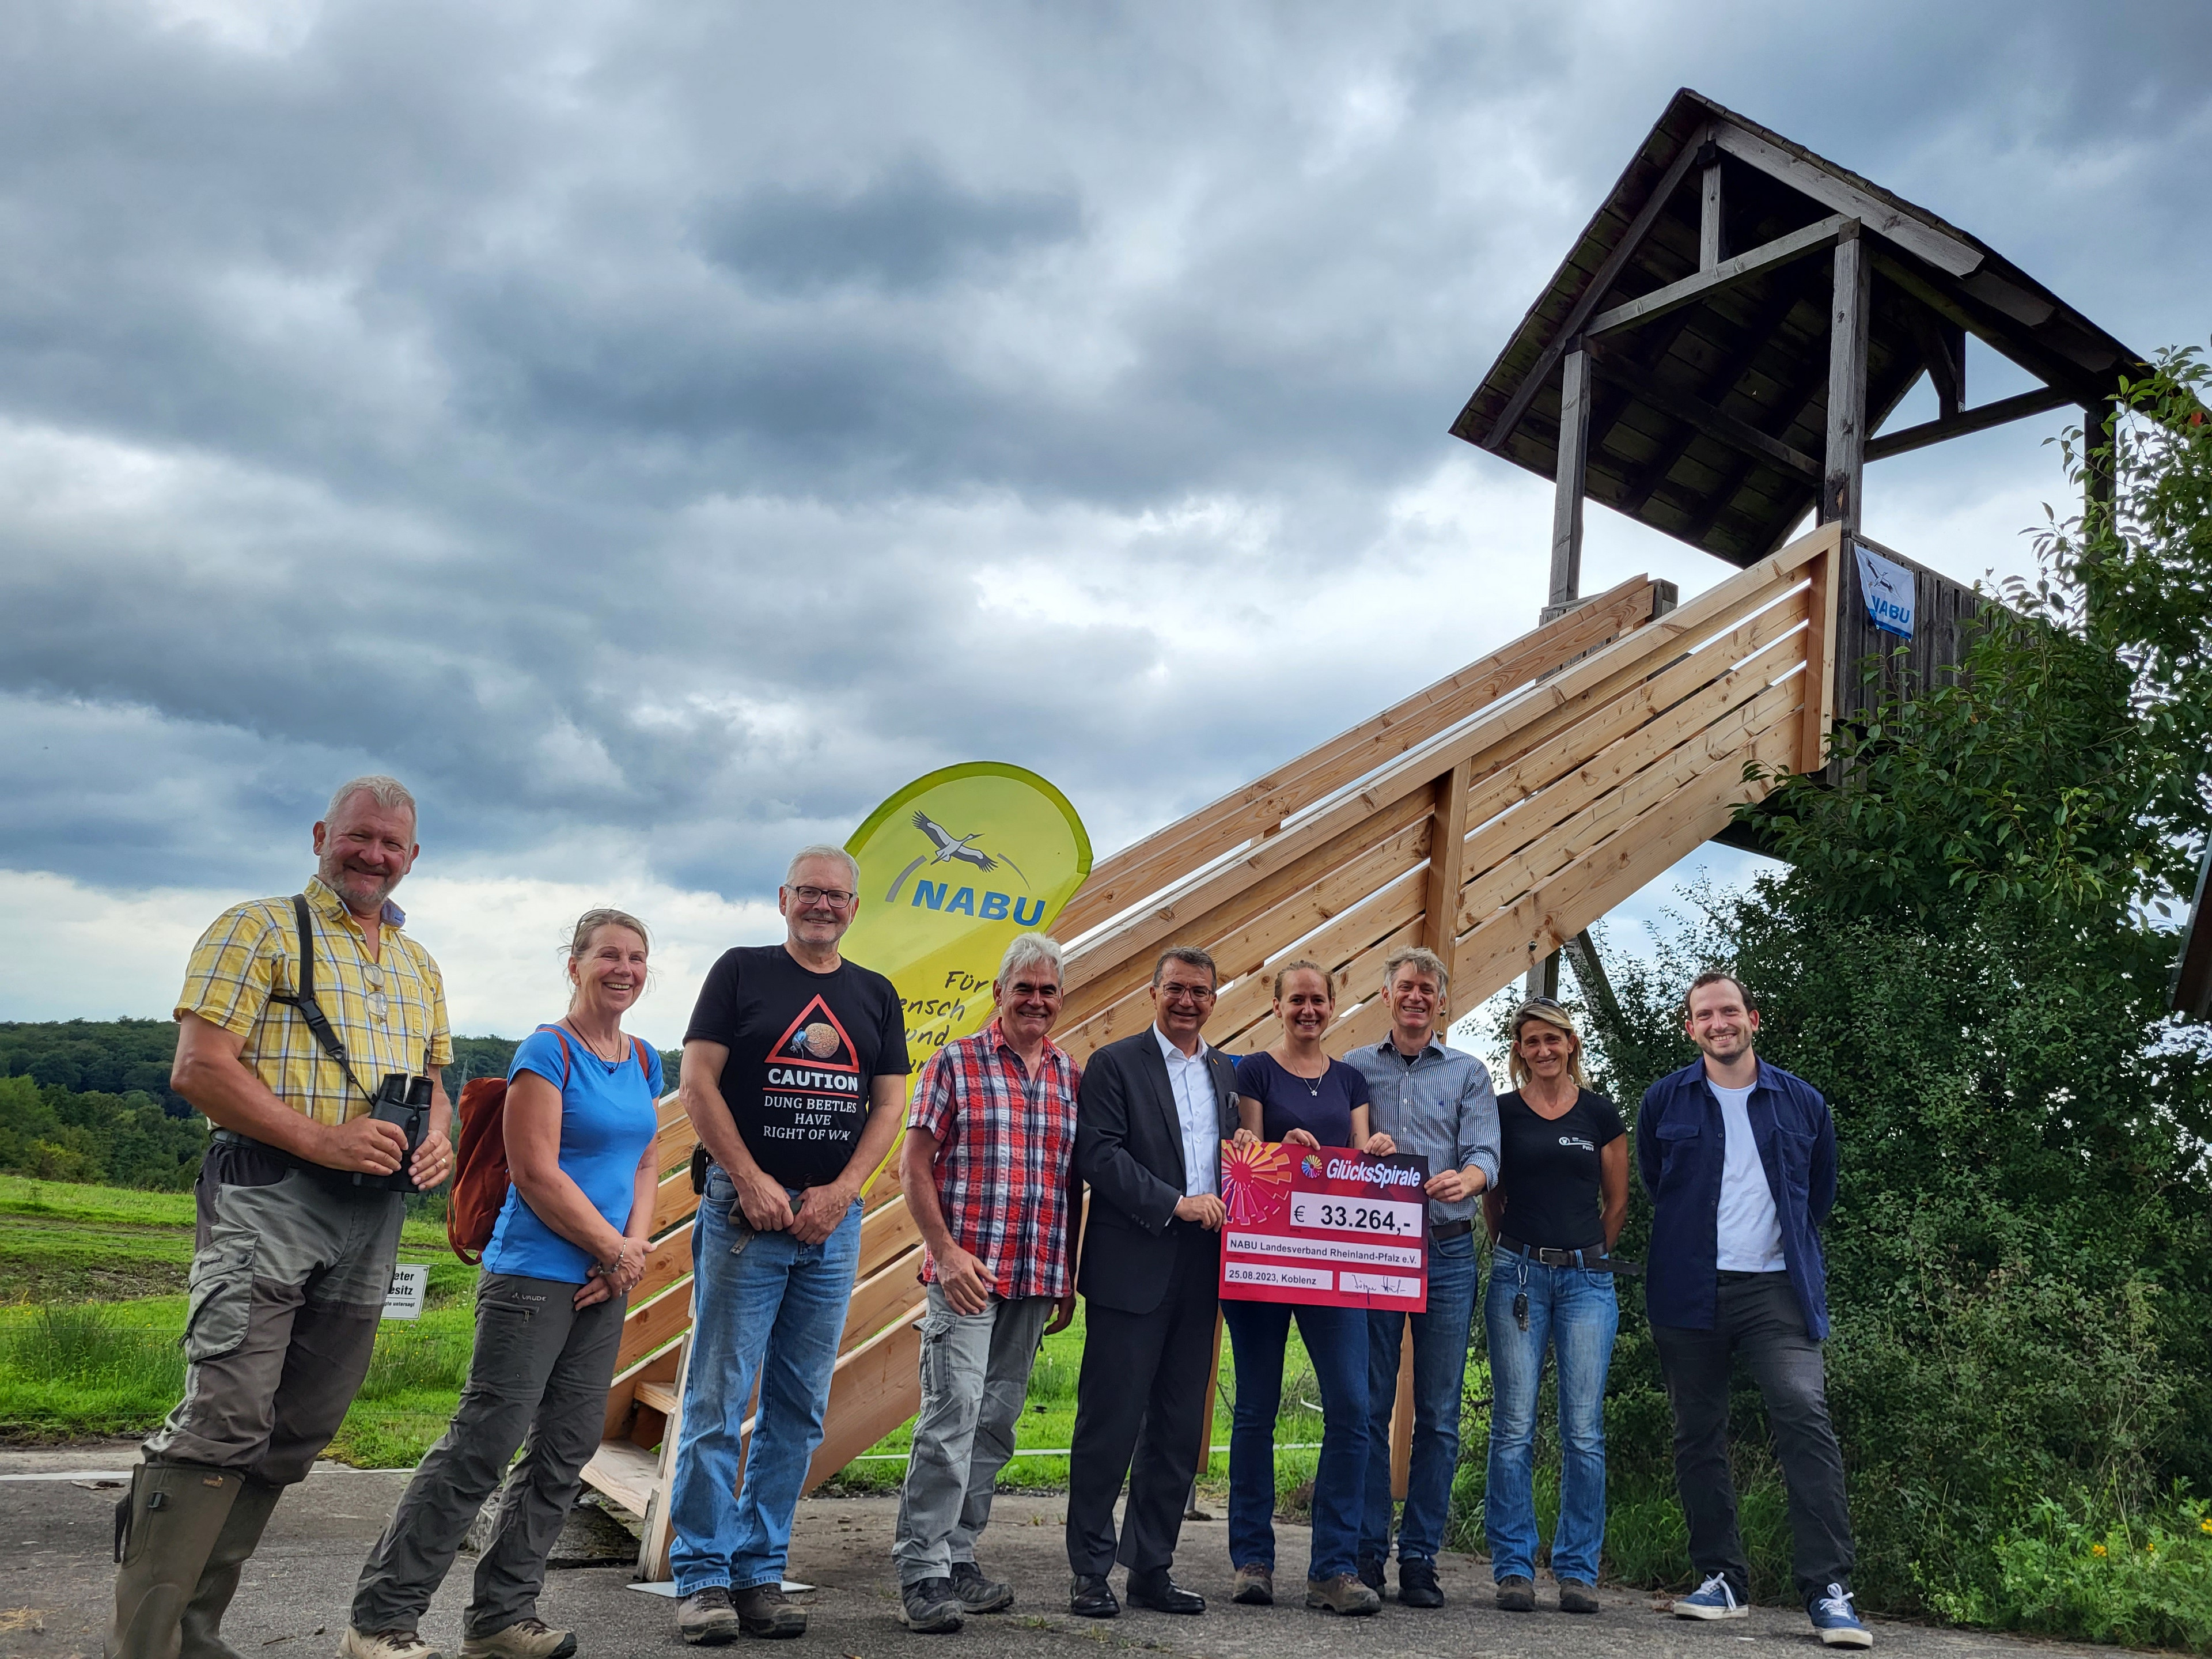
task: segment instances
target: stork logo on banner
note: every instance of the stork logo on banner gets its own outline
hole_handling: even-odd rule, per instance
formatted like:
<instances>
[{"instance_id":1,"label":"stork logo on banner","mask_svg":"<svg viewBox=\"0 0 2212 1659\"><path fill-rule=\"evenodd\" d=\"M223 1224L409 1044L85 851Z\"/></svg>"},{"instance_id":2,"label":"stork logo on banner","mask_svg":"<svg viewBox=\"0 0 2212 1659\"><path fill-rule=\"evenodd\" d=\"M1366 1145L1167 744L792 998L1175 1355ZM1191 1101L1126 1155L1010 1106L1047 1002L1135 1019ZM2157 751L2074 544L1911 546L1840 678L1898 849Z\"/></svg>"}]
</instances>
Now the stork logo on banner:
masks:
<instances>
[{"instance_id":1,"label":"stork logo on banner","mask_svg":"<svg viewBox=\"0 0 2212 1659\"><path fill-rule=\"evenodd\" d=\"M1913 637L1916 607L1915 573L1908 567L1875 553L1862 544L1853 543L1862 594L1870 622L1877 629L1909 641Z\"/></svg>"},{"instance_id":2,"label":"stork logo on banner","mask_svg":"<svg viewBox=\"0 0 2212 1659\"><path fill-rule=\"evenodd\" d=\"M981 891L959 879L963 865L987 875L1004 867L1025 888L1030 884L1019 865L1004 852L991 854L975 844L985 832L979 830L958 835L918 809L911 814L911 825L928 843L929 850L919 854L902 870L886 894L886 902L896 902L902 889L915 872L945 866L942 881L926 875L915 881L910 905L951 915L963 915L981 920L1012 920L1022 926L1035 927L1042 918L1043 901L1027 903L1021 896L986 887Z\"/></svg>"}]
</instances>

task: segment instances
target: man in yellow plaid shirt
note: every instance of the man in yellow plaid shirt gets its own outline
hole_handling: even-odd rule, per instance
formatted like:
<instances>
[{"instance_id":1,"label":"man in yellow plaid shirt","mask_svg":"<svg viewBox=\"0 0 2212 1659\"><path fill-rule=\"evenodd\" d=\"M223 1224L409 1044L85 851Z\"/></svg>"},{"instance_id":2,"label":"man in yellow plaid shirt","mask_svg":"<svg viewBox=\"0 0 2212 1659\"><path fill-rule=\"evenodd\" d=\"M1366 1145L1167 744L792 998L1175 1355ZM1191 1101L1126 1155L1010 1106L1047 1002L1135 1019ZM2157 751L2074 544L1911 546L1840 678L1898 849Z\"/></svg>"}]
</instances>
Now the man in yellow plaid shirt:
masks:
<instances>
[{"instance_id":1,"label":"man in yellow plaid shirt","mask_svg":"<svg viewBox=\"0 0 2212 1659\"><path fill-rule=\"evenodd\" d=\"M219 1636L219 1624L283 1486L302 1480L337 1427L365 1376L396 1257L404 1200L381 1180L401 1168L425 1191L450 1176L449 1108L438 1075L453 1054L441 978L429 954L400 931L404 918L389 896L416 857L415 801L394 779L372 775L342 785L313 832L318 872L305 889L311 937L303 942L289 897L242 903L220 915L195 947L175 1012L179 1029L171 1085L216 1125L197 1187L197 1252L191 1267L185 1397L149 1441L118 1517L119 1571L106 1659L238 1659ZM371 1115L373 1094L386 1074L428 1075L432 1087L428 1132L410 1158L404 1130ZM313 993L343 1050L343 1060L326 1052L297 1006L304 950L313 950Z\"/></svg>"}]
</instances>

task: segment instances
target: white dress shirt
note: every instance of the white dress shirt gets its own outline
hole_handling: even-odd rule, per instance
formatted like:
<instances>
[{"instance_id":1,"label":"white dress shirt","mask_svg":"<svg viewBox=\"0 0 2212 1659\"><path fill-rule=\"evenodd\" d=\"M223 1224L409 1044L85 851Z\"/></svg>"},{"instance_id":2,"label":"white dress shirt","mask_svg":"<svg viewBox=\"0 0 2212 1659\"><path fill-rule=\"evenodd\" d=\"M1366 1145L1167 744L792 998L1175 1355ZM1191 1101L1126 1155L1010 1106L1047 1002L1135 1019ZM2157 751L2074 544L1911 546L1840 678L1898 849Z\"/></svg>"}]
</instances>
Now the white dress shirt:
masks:
<instances>
[{"instance_id":1,"label":"white dress shirt","mask_svg":"<svg viewBox=\"0 0 2212 1659\"><path fill-rule=\"evenodd\" d=\"M1218 1100L1206 1043L1201 1040L1194 1054L1186 1056L1155 1024L1152 1030L1164 1060L1179 1120L1186 1170L1185 1196L1212 1194L1218 1191L1220 1139Z\"/></svg>"}]
</instances>

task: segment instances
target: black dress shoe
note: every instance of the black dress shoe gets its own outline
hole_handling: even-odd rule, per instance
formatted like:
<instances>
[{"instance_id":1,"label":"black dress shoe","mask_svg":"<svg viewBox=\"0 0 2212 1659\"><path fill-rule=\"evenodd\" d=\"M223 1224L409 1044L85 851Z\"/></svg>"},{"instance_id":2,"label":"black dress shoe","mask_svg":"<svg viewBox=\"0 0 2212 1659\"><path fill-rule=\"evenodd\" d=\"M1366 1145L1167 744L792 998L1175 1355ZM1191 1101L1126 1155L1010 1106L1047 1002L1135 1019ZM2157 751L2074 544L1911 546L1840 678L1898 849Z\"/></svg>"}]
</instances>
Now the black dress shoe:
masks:
<instances>
[{"instance_id":1,"label":"black dress shoe","mask_svg":"<svg viewBox=\"0 0 2212 1659\"><path fill-rule=\"evenodd\" d=\"M1126 1596L1131 1606L1167 1613L1193 1615L1203 1613L1206 1607L1203 1596L1176 1586L1167 1572L1141 1577L1131 1575L1126 1587Z\"/></svg>"},{"instance_id":2,"label":"black dress shoe","mask_svg":"<svg viewBox=\"0 0 2212 1659\"><path fill-rule=\"evenodd\" d=\"M1076 1575L1072 1581L1070 1610L1073 1615L1097 1619L1110 1619L1117 1616L1121 1607L1106 1577L1095 1575Z\"/></svg>"}]
</instances>

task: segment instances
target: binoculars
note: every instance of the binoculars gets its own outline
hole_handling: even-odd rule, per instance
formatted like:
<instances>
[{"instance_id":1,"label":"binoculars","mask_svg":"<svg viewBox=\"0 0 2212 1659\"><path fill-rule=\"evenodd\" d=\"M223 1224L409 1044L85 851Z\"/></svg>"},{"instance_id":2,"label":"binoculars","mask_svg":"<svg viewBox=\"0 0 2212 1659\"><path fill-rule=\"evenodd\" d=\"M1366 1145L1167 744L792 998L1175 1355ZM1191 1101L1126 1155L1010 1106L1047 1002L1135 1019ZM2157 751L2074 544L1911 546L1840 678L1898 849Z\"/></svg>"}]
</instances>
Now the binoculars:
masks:
<instances>
[{"instance_id":1,"label":"binoculars","mask_svg":"<svg viewBox=\"0 0 2212 1659\"><path fill-rule=\"evenodd\" d=\"M408 1194L419 1191L410 1173L410 1164L427 1135L434 1085L428 1076L388 1073L384 1076L374 1098L371 1117L398 1127L406 1138L406 1150L396 1171L382 1176L357 1172L352 1175L353 1185Z\"/></svg>"}]
</instances>

